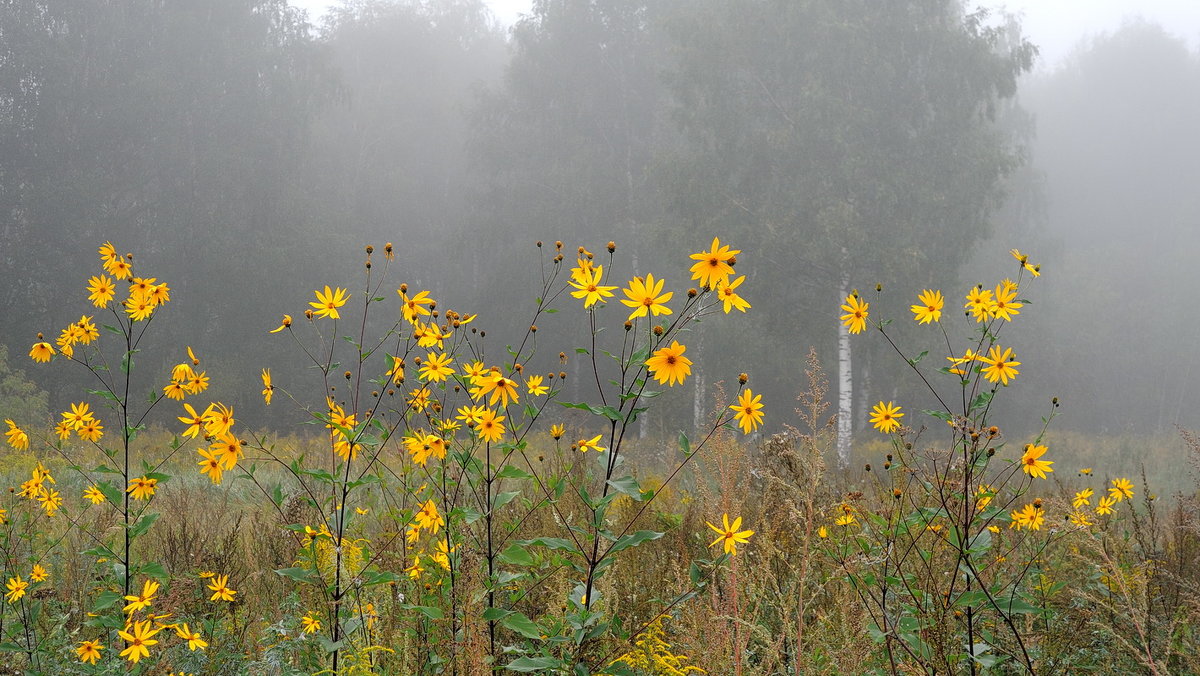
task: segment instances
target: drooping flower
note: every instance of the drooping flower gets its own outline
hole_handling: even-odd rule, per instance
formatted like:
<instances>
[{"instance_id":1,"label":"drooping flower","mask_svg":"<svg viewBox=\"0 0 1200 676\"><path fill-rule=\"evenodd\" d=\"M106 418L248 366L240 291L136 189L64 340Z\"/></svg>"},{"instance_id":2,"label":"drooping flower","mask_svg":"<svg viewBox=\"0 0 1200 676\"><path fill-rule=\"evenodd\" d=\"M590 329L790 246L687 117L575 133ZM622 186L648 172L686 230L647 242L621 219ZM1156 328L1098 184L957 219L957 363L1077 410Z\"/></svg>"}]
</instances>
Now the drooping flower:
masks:
<instances>
[{"instance_id":1,"label":"drooping flower","mask_svg":"<svg viewBox=\"0 0 1200 676\"><path fill-rule=\"evenodd\" d=\"M269 368L264 368L261 373L261 378L263 385L262 395L264 399L265 405L270 405L272 400L273 394L275 388L272 382L272 378Z\"/></svg>"},{"instance_id":2,"label":"drooping flower","mask_svg":"<svg viewBox=\"0 0 1200 676\"><path fill-rule=\"evenodd\" d=\"M939 322L941 313L944 306L944 298L941 290L933 290L925 289L918 296L918 304L912 305L911 310L914 314L914 320L921 324L933 322Z\"/></svg>"},{"instance_id":3,"label":"drooping flower","mask_svg":"<svg viewBox=\"0 0 1200 676\"><path fill-rule=\"evenodd\" d=\"M870 421L876 429L886 434L900 428L901 424L899 419L905 415L900 412L901 407L894 405L894 402L885 402L881 401L873 407Z\"/></svg>"},{"instance_id":4,"label":"drooping flower","mask_svg":"<svg viewBox=\"0 0 1200 676\"><path fill-rule=\"evenodd\" d=\"M419 527L432 533L436 534L444 524L444 520L439 513L436 505L431 498L421 505L418 511L414 516Z\"/></svg>"},{"instance_id":5,"label":"drooping flower","mask_svg":"<svg viewBox=\"0 0 1200 676\"><path fill-rule=\"evenodd\" d=\"M735 419L745 434L749 434L758 428L763 421L764 417L762 410L763 406L761 402L762 394L754 395L751 388L747 388L740 393L736 404L730 406L729 408L735 411Z\"/></svg>"},{"instance_id":6,"label":"drooping flower","mask_svg":"<svg viewBox=\"0 0 1200 676\"><path fill-rule=\"evenodd\" d=\"M646 362L647 367L658 383L673 386L677 383L682 384L687 376L690 375L692 361L683 355L686 350L685 346L673 340L671 346L658 349L653 354Z\"/></svg>"},{"instance_id":7,"label":"drooping flower","mask_svg":"<svg viewBox=\"0 0 1200 676\"><path fill-rule=\"evenodd\" d=\"M842 322L848 329L851 334L856 334L861 332L866 328L867 320L869 313L869 303L863 301L856 293L852 293L846 297L845 303L841 307L846 313L840 317Z\"/></svg>"},{"instance_id":8,"label":"drooping flower","mask_svg":"<svg viewBox=\"0 0 1200 676\"><path fill-rule=\"evenodd\" d=\"M320 290L314 291L317 301L308 303L314 310L314 315L318 317L327 317L335 320L341 318L338 309L344 306L350 296L345 289L339 287L333 290L327 285L325 285L323 294Z\"/></svg>"},{"instance_id":9,"label":"drooping flower","mask_svg":"<svg viewBox=\"0 0 1200 676\"><path fill-rule=\"evenodd\" d=\"M560 439L565 433L565 426L560 423L552 424L549 432L552 437L556 440Z\"/></svg>"},{"instance_id":10,"label":"drooping flower","mask_svg":"<svg viewBox=\"0 0 1200 676\"><path fill-rule=\"evenodd\" d=\"M217 454L209 449L199 449L198 452L201 457L197 464L199 465L201 474L208 476L213 484L220 484L223 472L221 461Z\"/></svg>"},{"instance_id":11,"label":"drooping flower","mask_svg":"<svg viewBox=\"0 0 1200 676\"><path fill-rule=\"evenodd\" d=\"M29 355L35 362L42 363L48 362L56 352L48 342L41 341L33 344L31 349Z\"/></svg>"},{"instance_id":12,"label":"drooping flower","mask_svg":"<svg viewBox=\"0 0 1200 676\"><path fill-rule=\"evenodd\" d=\"M706 525L719 535L710 543L710 547L722 542L724 552L732 556L737 555L736 545L747 543L750 536L755 532L751 530L740 530L743 518L737 517L731 525L727 512L723 516L722 527L718 527L706 521Z\"/></svg>"},{"instance_id":13,"label":"drooping flower","mask_svg":"<svg viewBox=\"0 0 1200 676\"><path fill-rule=\"evenodd\" d=\"M269 333L277 333L282 331L286 329L290 329L293 321L291 315L285 314L284 313L280 326L276 328L269 331Z\"/></svg>"},{"instance_id":14,"label":"drooping flower","mask_svg":"<svg viewBox=\"0 0 1200 676\"><path fill-rule=\"evenodd\" d=\"M693 279L699 280L700 286L712 288L716 288L719 283L726 282L733 273L732 263L741 250L733 250L727 245L721 245L719 239L714 237L710 250L693 254L689 257L697 261L690 269Z\"/></svg>"},{"instance_id":15,"label":"drooping flower","mask_svg":"<svg viewBox=\"0 0 1200 676\"><path fill-rule=\"evenodd\" d=\"M673 292L662 293L663 285L665 280L660 279L656 281L652 274L648 274L644 280L640 277L635 277L629 282L629 287L622 290L628 299L621 299L622 303L630 307L635 308L628 317L629 320L645 316L671 315L673 311L665 305L673 296Z\"/></svg>"},{"instance_id":16,"label":"drooping flower","mask_svg":"<svg viewBox=\"0 0 1200 676\"><path fill-rule=\"evenodd\" d=\"M10 419L5 419L8 429L6 432L6 439L8 444L16 450L27 450L29 446L29 435L19 427Z\"/></svg>"},{"instance_id":17,"label":"drooping flower","mask_svg":"<svg viewBox=\"0 0 1200 676\"><path fill-rule=\"evenodd\" d=\"M1027 444L1023 455L1020 461L1024 472L1034 478L1038 478L1047 479L1046 474L1054 471L1050 466L1054 461L1045 461L1040 459L1047 450L1047 446L1041 445Z\"/></svg>"},{"instance_id":18,"label":"drooping flower","mask_svg":"<svg viewBox=\"0 0 1200 676\"><path fill-rule=\"evenodd\" d=\"M598 452L598 453L606 451L608 449L599 445L602 435L597 435L589 440L579 440L576 445L580 452L585 452L590 449Z\"/></svg>"}]
</instances>

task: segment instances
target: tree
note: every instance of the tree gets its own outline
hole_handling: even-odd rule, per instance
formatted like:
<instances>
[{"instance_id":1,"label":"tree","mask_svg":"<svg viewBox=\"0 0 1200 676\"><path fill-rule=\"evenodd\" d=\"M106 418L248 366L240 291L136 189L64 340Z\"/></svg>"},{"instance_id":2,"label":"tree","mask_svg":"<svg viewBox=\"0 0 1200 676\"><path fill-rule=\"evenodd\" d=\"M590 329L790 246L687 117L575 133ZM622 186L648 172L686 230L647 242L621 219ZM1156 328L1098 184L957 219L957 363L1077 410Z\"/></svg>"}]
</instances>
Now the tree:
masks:
<instances>
[{"instance_id":1,"label":"tree","mask_svg":"<svg viewBox=\"0 0 1200 676\"><path fill-rule=\"evenodd\" d=\"M666 176L675 213L685 222L704 228L716 223L735 231L747 250L764 252L767 277L756 284L780 290L779 305L792 309L785 317L832 316L854 283L901 279L900 289L921 283L934 269L950 270L986 231L989 215L998 202L1001 178L1017 164L1014 150L992 123L998 103L1014 95L1017 77L1030 67L1035 50L1025 41L1007 42L1006 27L989 24L986 12L965 13L956 0L916 0L896 3L743 0L714 2L677 17L672 33L680 43L681 59L671 82L677 99L676 114L688 138ZM852 370L849 336L839 324L839 459L848 462L853 381L868 379L864 369ZM794 320L775 336L814 336Z\"/></svg>"}]
</instances>

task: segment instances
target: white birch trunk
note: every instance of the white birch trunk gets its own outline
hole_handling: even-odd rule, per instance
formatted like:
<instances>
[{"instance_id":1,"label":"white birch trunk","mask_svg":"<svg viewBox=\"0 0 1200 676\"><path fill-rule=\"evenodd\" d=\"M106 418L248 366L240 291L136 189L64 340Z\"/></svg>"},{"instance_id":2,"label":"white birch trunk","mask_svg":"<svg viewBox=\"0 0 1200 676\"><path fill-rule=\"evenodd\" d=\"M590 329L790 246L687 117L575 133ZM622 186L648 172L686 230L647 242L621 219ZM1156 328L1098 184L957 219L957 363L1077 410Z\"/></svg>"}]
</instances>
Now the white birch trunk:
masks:
<instances>
[{"instance_id":1,"label":"white birch trunk","mask_svg":"<svg viewBox=\"0 0 1200 676\"><path fill-rule=\"evenodd\" d=\"M839 468L844 469L849 466L853 416L852 370L850 334L847 327L838 319L838 404L836 444ZM843 275L838 304L841 305L850 292L849 287L849 275L847 271Z\"/></svg>"}]
</instances>

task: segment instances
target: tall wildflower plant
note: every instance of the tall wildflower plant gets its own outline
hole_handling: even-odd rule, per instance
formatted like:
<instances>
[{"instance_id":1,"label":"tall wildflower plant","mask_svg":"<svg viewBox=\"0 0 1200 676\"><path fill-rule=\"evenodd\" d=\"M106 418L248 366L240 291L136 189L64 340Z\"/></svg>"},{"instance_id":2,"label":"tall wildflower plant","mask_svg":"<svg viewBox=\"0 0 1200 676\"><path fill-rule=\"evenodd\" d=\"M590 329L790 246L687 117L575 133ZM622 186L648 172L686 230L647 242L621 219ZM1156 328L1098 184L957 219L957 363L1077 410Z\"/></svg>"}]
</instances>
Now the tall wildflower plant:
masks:
<instances>
[{"instance_id":1,"label":"tall wildflower plant","mask_svg":"<svg viewBox=\"0 0 1200 676\"><path fill-rule=\"evenodd\" d=\"M160 451L139 446L138 437L155 414L164 414L169 403L202 396L210 381L192 348L180 348L178 364L167 373L136 372L135 363L155 319L172 299L168 283L143 275L132 254L122 254L108 241L99 248L101 270L87 282L88 311L62 329L52 345L40 332L28 355L36 363L65 362L88 371L94 388L63 412L46 439L33 438L15 421L7 420L7 442L15 449L45 453L50 467L59 466L83 489L64 496L52 471L40 461L20 488L13 521L6 517L3 544L8 593L0 620L1 649L26 653L31 671L40 672L53 642L36 635L43 606L37 587L49 585L58 552L53 547L70 533L85 539L92 546L81 554L92 561L93 586L74 653L80 662L94 666L102 659L119 659L134 667L144 658L157 663L160 651L169 646L177 653L174 663L193 668L203 663L204 636L181 618L167 624L155 607L169 575L161 563L147 557L148 548L138 545L161 516L154 508L156 494L172 477L161 469L199 430L212 439L227 438L234 423L233 408L214 401L198 413L186 402L192 431ZM218 579L221 593L212 600L233 600L227 575ZM216 609L191 619L193 625L212 628ZM232 463L240 454L240 447L228 447ZM37 543L54 537L41 552Z\"/></svg>"},{"instance_id":2,"label":"tall wildflower plant","mask_svg":"<svg viewBox=\"0 0 1200 676\"><path fill-rule=\"evenodd\" d=\"M583 674L610 663L627 644L697 592L751 533L725 515L716 544L725 543L720 556L694 564L691 582L674 597L661 600L661 613L638 626L628 625L604 598L602 579L618 563L621 553L660 538L664 533L635 527L638 519L721 427L736 425L749 434L763 422L762 403L739 375L738 398L695 443L680 434L680 454L665 480L649 490L633 475L624 455L634 427L660 389L685 383L692 370L682 335L702 316L750 309L737 290L746 277L733 275L738 252L714 239L710 250L691 255L694 289L671 291L652 273L609 284L617 245L608 242L605 262L582 246L571 268L560 241L551 249L539 243L541 285L524 334L497 353L473 314L443 307L426 291L386 282L394 248L366 248L364 283L358 290L327 286L317 291L300 321L287 314L273 333L289 335L320 377L322 395L313 401L262 372L265 401L280 395L302 407L325 432L326 449L317 457L295 457L261 439L249 439L249 449L287 469L292 487L259 478L256 465L244 472L282 513L293 490L317 518L311 523L289 523L297 544L296 566L275 571L299 584L310 609L297 625L319 645L334 673L352 664L395 668L375 629L383 607L404 613L404 631L427 646L408 670L457 672L483 664L511 670ZM537 323L567 303L588 326L589 344L540 356ZM572 357L587 363L587 401L563 401L564 365ZM585 412L590 420L569 439L563 415L567 408ZM618 518L610 507L622 495L639 504L630 518ZM376 337L367 329L378 312L387 317L388 329ZM553 445L562 465L547 463L533 449ZM546 591L556 589L563 595L548 612Z\"/></svg>"},{"instance_id":3,"label":"tall wildflower plant","mask_svg":"<svg viewBox=\"0 0 1200 676\"><path fill-rule=\"evenodd\" d=\"M920 412L935 422L933 430L911 422L911 414L892 401L876 403L869 419L875 429L889 436L892 448L871 476L882 508L868 509L860 494L850 494L834 511L826 553L836 561L872 618L871 636L884 646L893 673L917 667L927 672L988 670L1002 664L1032 673L1039 654L1037 635L1053 613L1047 599L1062 582L1052 582L1042 573L1048 548L1057 541L1093 526L1098 518L1114 513L1113 506L1132 495L1132 483L1120 478L1092 510L1092 489L1079 492L1066 514L1051 514L1044 483L1055 468L1043 436L1059 405L1056 398L1039 434L1014 446L991 415L994 397L1021 375L1016 351L1002 335L1029 302L1020 296L1027 281L1040 276L1040 268L1014 249L1017 275L990 288L975 286L964 295L967 329L948 327L950 314L942 321L946 300L940 290L923 290L910 307L913 321L936 332L939 347L910 356L888 330L893 320L872 318L870 304L856 290L844 301L842 320L851 334L873 329L895 351L938 404L938 408ZM948 365L930 368L924 360L933 352L944 352ZM877 306L883 290L877 285Z\"/></svg>"}]
</instances>

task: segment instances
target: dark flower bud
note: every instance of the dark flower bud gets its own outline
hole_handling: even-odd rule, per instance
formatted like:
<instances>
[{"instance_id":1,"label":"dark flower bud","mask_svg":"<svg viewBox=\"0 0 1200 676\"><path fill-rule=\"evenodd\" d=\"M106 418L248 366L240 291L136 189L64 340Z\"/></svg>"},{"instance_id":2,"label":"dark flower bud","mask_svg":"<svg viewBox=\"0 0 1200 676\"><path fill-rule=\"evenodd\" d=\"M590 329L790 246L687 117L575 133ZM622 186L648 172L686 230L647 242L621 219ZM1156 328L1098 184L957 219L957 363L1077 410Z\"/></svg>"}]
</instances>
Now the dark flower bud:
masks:
<instances>
[{"instance_id":1,"label":"dark flower bud","mask_svg":"<svg viewBox=\"0 0 1200 676\"><path fill-rule=\"evenodd\" d=\"M748 381L748 374L744 373L740 373L738 377L738 381L740 385L745 385Z\"/></svg>"}]
</instances>

